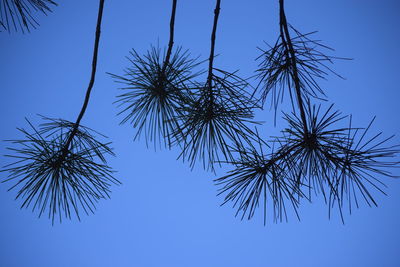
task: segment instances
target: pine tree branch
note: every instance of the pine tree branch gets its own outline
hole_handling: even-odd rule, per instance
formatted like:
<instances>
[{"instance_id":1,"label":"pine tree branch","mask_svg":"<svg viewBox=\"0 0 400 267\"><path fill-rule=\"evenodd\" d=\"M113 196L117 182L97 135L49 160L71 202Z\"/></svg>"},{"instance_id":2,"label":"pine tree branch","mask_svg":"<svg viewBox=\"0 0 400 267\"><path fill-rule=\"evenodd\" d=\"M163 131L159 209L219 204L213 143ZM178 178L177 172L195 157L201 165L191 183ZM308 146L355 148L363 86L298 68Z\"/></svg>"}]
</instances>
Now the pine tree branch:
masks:
<instances>
[{"instance_id":1,"label":"pine tree branch","mask_svg":"<svg viewBox=\"0 0 400 267\"><path fill-rule=\"evenodd\" d=\"M221 1L219 0L216 1L216 6L214 10L214 19L212 32L211 39L211 46L209 60L209 65L207 82L210 90L212 89L212 84L213 68L214 54L215 49L216 33L218 21L220 10L220 5Z\"/></svg>"},{"instance_id":2,"label":"pine tree branch","mask_svg":"<svg viewBox=\"0 0 400 267\"><path fill-rule=\"evenodd\" d=\"M70 144L74 137L77 132L81 120L87 108L89 102L91 91L94 85L97 66L98 50L100 38L102 17L104 5L104 0L100 0L98 14L96 30L94 47L92 63L92 69L91 76L87 90L82 108L75 123L72 131L68 138L67 142L65 144L63 151L63 157L67 154Z\"/></svg>"},{"instance_id":3,"label":"pine tree branch","mask_svg":"<svg viewBox=\"0 0 400 267\"><path fill-rule=\"evenodd\" d=\"M301 88L300 81L298 73L296 58L288 27L284 9L284 0L279 0L280 8L280 31L282 41L287 48L290 54L290 62L293 68L292 74L295 86L296 94L301 117L304 129L304 133L308 136L307 123L306 118L303 101L301 94Z\"/></svg>"},{"instance_id":4,"label":"pine tree branch","mask_svg":"<svg viewBox=\"0 0 400 267\"><path fill-rule=\"evenodd\" d=\"M176 10L177 0L173 0L172 3L172 11L170 21L170 34L168 48L167 52L166 57L163 68L165 72L165 70L166 66L169 64L173 46L174 42L174 30L175 18Z\"/></svg>"}]
</instances>

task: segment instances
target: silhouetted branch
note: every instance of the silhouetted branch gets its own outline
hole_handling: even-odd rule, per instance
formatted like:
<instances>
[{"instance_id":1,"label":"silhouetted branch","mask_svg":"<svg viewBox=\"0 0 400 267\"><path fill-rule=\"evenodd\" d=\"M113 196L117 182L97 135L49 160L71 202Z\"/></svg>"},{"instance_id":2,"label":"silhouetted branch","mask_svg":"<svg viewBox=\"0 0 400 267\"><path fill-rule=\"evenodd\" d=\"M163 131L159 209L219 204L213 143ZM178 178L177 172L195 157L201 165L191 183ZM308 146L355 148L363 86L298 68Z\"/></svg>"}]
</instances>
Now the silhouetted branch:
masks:
<instances>
[{"instance_id":1,"label":"silhouetted branch","mask_svg":"<svg viewBox=\"0 0 400 267\"><path fill-rule=\"evenodd\" d=\"M346 137L346 147L340 151L335 156L340 158L335 166L335 169L332 174L336 194L330 194L329 203L329 208L333 207L337 202L340 213L344 206L346 199L350 214L353 206L359 207L358 195L361 195L364 200L369 206L373 205L378 206L370 190L374 190L385 194L384 189L385 185L378 178L383 176L397 178L390 171L390 169L399 168L400 164L398 157L400 150L399 145L389 145L388 143L394 136L386 138L382 138L382 132L368 137L370 130L375 118L371 121L367 127L363 129L351 128L351 117Z\"/></svg>"},{"instance_id":2,"label":"silhouetted branch","mask_svg":"<svg viewBox=\"0 0 400 267\"><path fill-rule=\"evenodd\" d=\"M56 215L58 214L61 222L63 214L66 218L70 218L73 211L80 220L79 209L83 209L85 213L94 212L95 202L102 198L109 197L109 188L112 183L116 184L120 183L112 175L113 171L106 163L105 154L114 155L107 143L97 141L93 130L79 125L86 110L95 79L101 23L104 4L104 0L100 0L92 65L92 71L83 106L75 123L64 120L44 118L47 122L36 128L28 121L34 133L22 129L18 129L25 135L25 139L11 140L13 144L17 145L17 148L8 148L17 154L8 156L17 160L13 163L9 164L2 171L9 172L8 179L3 182L19 180L10 189L20 187L17 198L24 198L23 207L33 205L32 210L38 209L40 217L47 209L53 223Z\"/></svg>"},{"instance_id":3,"label":"silhouetted branch","mask_svg":"<svg viewBox=\"0 0 400 267\"><path fill-rule=\"evenodd\" d=\"M208 75L207 80L209 84L208 85L209 88L212 88L212 84L213 68L214 54L216 37L216 33L218 21L220 10L220 5L221 1L219 0L216 1L216 6L214 10L214 16L213 27L211 37L211 44L209 60L209 64Z\"/></svg>"},{"instance_id":4,"label":"silhouetted branch","mask_svg":"<svg viewBox=\"0 0 400 267\"><path fill-rule=\"evenodd\" d=\"M217 0L214 12L214 21L211 36L211 44L207 79L205 83L197 83L198 91L194 95L192 103L185 107L181 117L182 123L181 128L185 139L183 150L180 156L184 159L188 159L192 168L198 159L202 160L203 168L214 171L214 164L221 161L232 159L232 153L229 147L236 143L249 142L253 135L252 130L245 124L253 122L253 108L257 105L245 89L250 86L247 81L237 76L236 72L233 73L217 69L213 67L215 48L216 33L220 8L220 0ZM214 70L218 73L214 75Z\"/></svg>"},{"instance_id":5,"label":"silhouetted branch","mask_svg":"<svg viewBox=\"0 0 400 267\"><path fill-rule=\"evenodd\" d=\"M100 0L99 5L98 15L97 22L94 47L92 62L92 70L90 79L89 83L82 108L79 114L72 132L70 136L65 144L65 151L67 151L69 145L78 129L81 120L86 110L90 98L90 94L94 84L97 66L98 49L99 45L101 29L101 25L104 5L104 0Z\"/></svg>"},{"instance_id":6,"label":"silhouetted branch","mask_svg":"<svg viewBox=\"0 0 400 267\"><path fill-rule=\"evenodd\" d=\"M280 29L282 42L286 48L285 52L291 55L286 57L288 58L292 68L291 78L292 78L295 86L295 90L297 99L298 107L299 108L305 134L307 134L307 122L306 120L301 91L300 81L297 68L296 55L292 44L284 10L284 0L279 0L280 6Z\"/></svg>"},{"instance_id":7,"label":"silhouetted branch","mask_svg":"<svg viewBox=\"0 0 400 267\"><path fill-rule=\"evenodd\" d=\"M121 123L130 122L137 131L135 139L139 137L144 130L146 142L151 141L160 143L163 139L166 147L170 148L172 145L176 144L185 139L182 135L178 118L184 106L190 102L192 86L191 80L203 72L194 70L199 64L196 59L190 59L190 55L188 51L182 51L182 48L177 48L173 53L175 16L177 1L173 0L170 23L170 37L167 52L161 53L159 48L152 47L145 56L140 56L134 49L129 60L133 66L126 69L123 76L112 74L111 75L116 81L128 85L122 89L127 91L119 96L117 102L122 109L118 114L126 114Z\"/></svg>"},{"instance_id":8,"label":"silhouetted branch","mask_svg":"<svg viewBox=\"0 0 400 267\"><path fill-rule=\"evenodd\" d=\"M301 94L304 99L311 97L316 98L325 97L325 93L319 85L317 79L325 79L329 72L330 72L341 78L343 78L331 69L326 63L333 63L333 59L340 59L349 60L346 58L340 58L327 55L322 51L323 49L330 50L334 50L322 44L319 40L310 39L314 32L302 34L292 27L291 28L295 35L291 41L295 51L298 75L300 80L300 84ZM260 60L259 67L256 71L257 77L260 81L259 87L262 84L261 101L264 104L269 94L271 94L271 104L274 108L276 113L279 104L283 99L287 87L293 106L292 91L295 87L292 77L292 65L288 63L288 54L280 36L274 46L264 50L260 49L262 53L257 59Z\"/></svg>"},{"instance_id":9,"label":"silhouetted branch","mask_svg":"<svg viewBox=\"0 0 400 267\"><path fill-rule=\"evenodd\" d=\"M122 119L121 123L130 122L136 130L135 139L139 137L144 132L146 143L149 141L160 142L164 139L166 147L170 147L177 139L182 139L178 118L182 105L186 105L189 100L190 94L188 86L189 81L201 73L191 71L199 64L195 59L190 59L190 55L188 51L183 51L180 47L174 52L167 65L165 65L165 54L161 53L159 48L152 47L145 56L140 56L134 49L131 53L130 63L133 65L126 69L124 76L110 74L116 81L127 86L121 89L125 92L118 96L117 102L122 109L118 114L126 116Z\"/></svg>"},{"instance_id":10,"label":"silhouetted branch","mask_svg":"<svg viewBox=\"0 0 400 267\"><path fill-rule=\"evenodd\" d=\"M317 79L325 79L329 72L334 74L339 77L343 78L329 67L326 63L333 63L333 59L340 59L349 60L349 58L343 58L335 57L325 54L323 50L334 50L322 44L320 40L313 40L310 36L316 32L302 34L293 27L288 25L284 10L283 1L280 1L280 35L274 46L264 50L260 49L262 53L257 59L261 61L257 70L257 77L260 81L258 86L262 85L261 100L262 104L264 104L268 95L271 94L271 106L273 106L276 114L279 103L283 101L285 90L287 88L293 108L295 109L293 95L296 95L296 101L300 111L300 116L304 121L304 102L310 97L316 98L325 97L325 93L319 85ZM289 34L291 29L293 37Z\"/></svg>"},{"instance_id":11,"label":"silhouetted branch","mask_svg":"<svg viewBox=\"0 0 400 267\"><path fill-rule=\"evenodd\" d=\"M286 206L284 202L289 201L298 217L297 210L300 203L300 199L304 196L302 189L291 177L287 175L288 170L281 163L285 158L281 155L277 154L263 141L259 138L256 142L257 148L250 142L247 147L239 145L234 149L239 155L238 159L226 162L235 166L235 169L228 172L228 174L215 180L216 185L220 186L218 195L224 194L225 198L221 206L229 202L233 202L233 206L237 209L236 216L242 213L242 219L246 216L249 221L254 215L257 208L262 204L262 208L264 212L264 224L266 224L267 211L269 207L267 202L271 200L274 221L281 221L285 218L287 220ZM270 154L264 154L263 147L267 147L268 149L272 150Z\"/></svg>"},{"instance_id":12,"label":"silhouetted branch","mask_svg":"<svg viewBox=\"0 0 400 267\"><path fill-rule=\"evenodd\" d=\"M47 211L53 223L57 215L61 223L63 215L70 220L73 212L80 221L80 212L81 208L86 214L95 210L95 203L100 199L109 197L111 183L120 184L112 175L113 171L106 163L105 154L114 155L108 143L97 142L95 135L97 132L81 125L77 130L74 123L65 120L44 118L45 122L36 128L27 120L34 133L22 128L18 129L25 135L25 139L7 140L18 147L16 148L7 148L15 154L6 156L16 159L13 163L6 165L2 172L9 172L8 178L2 182L17 181L9 190L19 188L16 199L23 198L22 208L32 207L32 211L38 210L39 217ZM72 135L72 131L76 132L65 155L65 142Z\"/></svg>"},{"instance_id":13,"label":"silhouetted branch","mask_svg":"<svg viewBox=\"0 0 400 267\"><path fill-rule=\"evenodd\" d=\"M170 58L171 55L174 42L174 32L175 16L176 12L177 0L173 0L172 3L172 8L170 22L170 34L168 48L164 64L164 69L169 64Z\"/></svg>"},{"instance_id":14,"label":"silhouetted branch","mask_svg":"<svg viewBox=\"0 0 400 267\"><path fill-rule=\"evenodd\" d=\"M354 128L350 125L342 127L336 127L346 117L337 111L332 111L332 104L325 112L321 112L321 106L313 106L308 102L305 111L307 118L307 135L304 130L302 120L299 116L293 113L284 117L290 126L282 131L282 136L273 140L275 150L265 156L262 151L262 146L268 145L260 139L259 144L261 153L252 145L248 148L239 145L236 149L240 155L239 159L226 162L236 167L226 175L216 180L217 185L223 185L219 192L226 195L223 204L231 200L238 209L237 213L242 212L244 216L247 212L249 220L253 215L261 197L264 199L264 212L265 214L267 197L273 199L274 213L274 219L282 218L280 214L284 214L284 200L289 200L295 209L297 215L296 209L299 199L304 197L311 201L313 192L315 195L322 194L329 205L329 211L337 203L343 221L342 209L346 198L351 212L353 200L358 208L359 203L357 195L361 195L368 205L377 205L370 190L374 189L384 194L381 183L377 176L394 177L388 169L398 167L399 162L395 160L400 152L399 145L390 146L386 144L392 137L380 139L381 133L370 138L366 137L372 123L366 128ZM271 185L276 185L275 190L270 189Z\"/></svg>"},{"instance_id":15,"label":"silhouetted branch","mask_svg":"<svg viewBox=\"0 0 400 267\"><path fill-rule=\"evenodd\" d=\"M201 160L205 169L214 171L214 164L220 161L232 158L231 145L236 143L240 143L244 141L249 142L253 135L253 131L245 124L253 122L253 109L255 104L251 97L246 91L248 83L235 74L216 69L220 76L213 75L210 79L212 83L211 89L207 80L205 84L198 83L199 90L193 97L192 102L185 106L181 113L181 131L185 140L182 140L183 146L183 150L180 156L184 159L188 159L193 168L197 159ZM213 100L210 100L212 94Z\"/></svg>"}]
</instances>

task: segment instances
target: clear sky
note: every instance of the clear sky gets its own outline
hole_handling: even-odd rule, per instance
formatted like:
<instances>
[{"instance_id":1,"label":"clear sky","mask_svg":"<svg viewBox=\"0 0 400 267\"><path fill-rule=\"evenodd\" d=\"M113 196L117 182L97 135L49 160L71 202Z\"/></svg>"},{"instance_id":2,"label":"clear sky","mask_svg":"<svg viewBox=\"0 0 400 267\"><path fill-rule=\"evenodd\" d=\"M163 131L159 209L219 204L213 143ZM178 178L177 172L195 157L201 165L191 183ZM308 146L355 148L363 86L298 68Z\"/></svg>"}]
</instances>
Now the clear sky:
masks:
<instances>
[{"instance_id":1,"label":"clear sky","mask_svg":"<svg viewBox=\"0 0 400 267\"><path fill-rule=\"evenodd\" d=\"M112 104L118 92L117 86L105 72L120 74L128 63L125 57L133 47L142 54L153 44L167 45L171 1L164 0L132 1L112 1L106 0L100 45L97 77L88 109L82 123L110 137L117 157L110 159L110 164L117 172L116 176L124 185L113 187L112 199L99 202L95 215L83 216L81 223L75 219L54 225L46 217L37 219L37 213L19 209L21 202L14 201L15 191L7 192L8 184L0 184L0 267L61 267L114 266L167 267L312 266L331 266L394 267L400 265L399 231L400 180L385 178L387 196L375 193L379 208L370 208L364 205L350 215L346 212L344 226L336 212L329 221L327 208L322 198L315 198L312 204L305 203L300 207L301 222L290 212L288 222L274 224L270 216L265 227L259 213L250 222L233 217L235 212L229 205L221 207L222 198L216 196L217 189L212 180L224 174L228 169L218 169L217 176L197 168L191 171L188 165L176 159L179 151L156 151L147 148L144 141L133 142L134 133L129 125L119 126L116 106ZM347 78L343 81L333 76L322 84L330 101L345 114L353 114L353 121L358 125L366 125L373 116L378 116L373 131L383 131L387 136L400 133L399 79L400 7L398 1L349 0L323 1L312 0L298 1L286 0L286 13L288 21L302 32L319 31L316 36L335 49L335 55L355 59L336 63L334 69ZM37 114L74 121L80 109L89 78L98 0L61 1L52 14L38 17L42 26L28 34L0 32L0 105L1 123L0 140L21 137L15 127L26 127L25 116L35 123L39 122ZM256 66L257 46L275 42L278 32L278 1L254 1L222 0L220 19L217 36L215 66L232 71L239 69L244 77L251 75ZM207 57L215 2L210 0L194 1L180 1L177 6L175 44L190 50L194 56ZM257 119L266 122L262 129L266 135L276 133L284 124L280 121L274 129L272 112L267 109L257 114ZM7 143L0 142L0 154L7 154ZM6 157L0 157L1 166L10 162ZM282 105L283 109L289 110L290 105ZM400 137L396 135L395 140L400 144Z\"/></svg>"}]
</instances>

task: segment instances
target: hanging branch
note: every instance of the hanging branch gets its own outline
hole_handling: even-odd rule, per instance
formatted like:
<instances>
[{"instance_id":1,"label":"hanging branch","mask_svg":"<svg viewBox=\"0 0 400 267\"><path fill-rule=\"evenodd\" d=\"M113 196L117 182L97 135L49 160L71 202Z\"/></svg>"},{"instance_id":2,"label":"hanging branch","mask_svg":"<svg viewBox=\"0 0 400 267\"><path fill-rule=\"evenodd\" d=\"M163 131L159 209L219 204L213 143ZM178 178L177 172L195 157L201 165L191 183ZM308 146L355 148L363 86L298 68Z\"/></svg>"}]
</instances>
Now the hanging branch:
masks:
<instances>
[{"instance_id":1,"label":"hanging branch","mask_svg":"<svg viewBox=\"0 0 400 267\"><path fill-rule=\"evenodd\" d=\"M191 80L201 73L192 70L199 64L196 59L191 59L188 50L184 51L179 47L173 52L174 38L174 29L177 4L177 0L172 0L172 11L171 11L169 40L168 47L166 54L161 52L159 47L152 47L143 57L133 50L129 59L131 67L127 68L124 75L109 74L114 78L116 82L126 85L126 87L119 88L125 91L118 96L117 102L122 109L117 115L125 115L120 124L128 122L137 129L134 139L138 138L143 134L145 135L146 143L153 142L155 147L163 142L166 147L170 148L175 144L179 144L184 139L179 123L179 118L183 106L186 105L190 98Z\"/></svg>"},{"instance_id":2,"label":"hanging branch","mask_svg":"<svg viewBox=\"0 0 400 267\"><path fill-rule=\"evenodd\" d=\"M290 53L289 60L290 58L290 63L292 67L292 71L291 75L294 82L298 106L300 111L300 115L302 120L305 136L308 137L307 123L304 108L301 92L301 88L297 65L295 52L293 46L288 28L284 8L284 0L279 0L280 12L280 36L284 45L287 49L285 50Z\"/></svg>"},{"instance_id":3,"label":"hanging branch","mask_svg":"<svg viewBox=\"0 0 400 267\"><path fill-rule=\"evenodd\" d=\"M175 18L176 10L177 0L173 0L172 3L172 9L170 21L170 34L168 48L163 68L165 72L165 70L166 66L169 64L173 46L174 42L174 30Z\"/></svg>"},{"instance_id":4,"label":"hanging branch","mask_svg":"<svg viewBox=\"0 0 400 267\"><path fill-rule=\"evenodd\" d=\"M95 38L94 48L92 62L92 68L91 75L88 87L86 93L83 105L69 137L67 141L63 150L64 157L68 151L69 146L74 137L77 132L80 122L83 117L88 105L90 97L91 91L93 87L95 80L97 65L98 52L101 30L101 26L104 4L104 0L100 0L98 14Z\"/></svg>"},{"instance_id":5,"label":"hanging branch","mask_svg":"<svg viewBox=\"0 0 400 267\"><path fill-rule=\"evenodd\" d=\"M385 186L378 178L383 177L394 177L388 168L398 168L399 163L396 159L400 152L400 145L390 145L389 143L393 137L382 138L382 132L368 137L373 120L366 128L356 128L351 125L351 117L349 126L336 126L346 118L338 111L332 111L332 105L323 113L321 107L308 104L305 110L308 123L309 139L305 141L302 120L296 113L285 114L284 118L290 126L282 131L282 136L273 140L273 149L269 148L270 153L264 155L263 148L270 145L260 139L257 143L260 149L251 144L247 147L241 146L237 147L240 157L227 163L233 165L234 169L224 176L215 180L216 184L220 186L220 194L225 194L223 204L232 201L237 211L236 215L242 213L242 220L247 214L247 219L251 219L263 200L264 224L267 208L267 199L271 201L273 208L274 221L287 219L285 201L290 203L299 219L297 209L301 198L311 201L313 195L322 195L325 201L329 206L329 215L332 208L337 205L342 221L344 222L343 210L346 199L350 214L354 206L359 207L361 197L368 206L377 205L373 195L373 191L385 194L383 190Z\"/></svg>"},{"instance_id":6,"label":"hanging branch","mask_svg":"<svg viewBox=\"0 0 400 267\"><path fill-rule=\"evenodd\" d=\"M304 122L305 117L304 112L304 103L310 98L326 100L326 95L324 91L318 83L318 79L326 79L326 76L330 73L340 78L345 79L335 72L328 64L333 64L335 60L339 59L344 60L352 60L349 58L343 58L331 56L327 52L335 51L320 41L312 38L316 31L304 34L300 32L290 25L287 22L284 10L283 1L280 1L280 20L279 25L280 33L276 43L272 46L268 45L268 49L259 49L262 53L256 60L260 60L259 67L256 71L256 77L260 80L257 88L262 86L261 99L262 106L266 102L267 96L271 95L271 106L275 111L275 122L278 109L278 105L283 101L286 89L288 91L293 109L295 110L296 102L300 112L300 116ZM306 123L302 123L304 128ZM289 32L292 31L293 37Z\"/></svg>"},{"instance_id":7,"label":"hanging branch","mask_svg":"<svg viewBox=\"0 0 400 267\"><path fill-rule=\"evenodd\" d=\"M23 129L17 129L24 134L25 139L17 140L8 140L13 144L17 145L17 148L8 148L17 155L7 155L17 161L5 166L2 172L9 172L8 178L3 182L18 180L9 190L19 187L17 198L24 198L21 208L33 205L32 210L38 209L39 217L47 210L53 224L57 214L61 223L63 215L70 219L73 212L80 221L80 212L81 208L87 214L95 211L95 203L100 199L110 197L110 185L121 183L112 176L113 171L106 163L105 154L114 155L108 143L103 143L97 140L96 135L104 136L89 128L79 125L86 110L95 79L102 16L104 4L104 0L100 0L92 65L92 71L83 106L75 123L60 119L42 118L46 121L36 128L27 120L33 132Z\"/></svg>"},{"instance_id":8,"label":"hanging branch","mask_svg":"<svg viewBox=\"0 0 400 267\"><path fill-rule=\"evenodd\" d=\"M214 171L214 164L227 160L232 158L231 146L237 143L248 142L252 138L253 134L246 123L253 123L253 109L255 104L247 90L249 86L248 82L237 75L236 72L230 72L214 68L216 34L221 1L217 0L214 12L214 19L211 37L211 44L207 80L203 83L196 83L198 89L194 95L193 99L189 104L184 107L180 118L183 123L181 127L182 135L185 139L183 143L183 149L180 155L184 160L189 160L192 169L199 158L202 161L204 169Z\"/></svg>"},{"instance_id":9,"label":"hanging branch","mask_svg":"<svg viewBox=\"0 0 400 267\"><path fill-rule=\"evenodd\" d=\"M211 37L211 44L209 60L209 64L207 82L210 89L210 91L212 87L213 69L213 65L215 54L214 55L216 37L216 33L218 21L220 10L220 5L221 1L219 0L216 1L216 6L214 10L214 16L213 27Z\"/></svg>"},{"instance_id":10,"label":"hanging branch","mask_svg":"<svg viewBox=\"0 0 400 267\"><path fill-rule=\"evenodd\" d=\"M399 162L393 159L400 154L399 145L388 145L392 137L381 139L381 133L367 138L372 122L365 128L353 128L350 121L349 127L339 125L345 117L338 111L332 111L332 105L323 113L320 105L312 105L310 96L317 98L317 93L325 94L314 78L323 78L329 72L337 74L324 64L337 57L328 56L317 49L322 48L331 49L323 45L318 41L310 39L308 34L302 34L291 27L296 37L291 38L284 10L284 0L279 0L280 8L280 35L276 44L259 57L263 59L256 73L264 87L261 99L263 103L271 89L276 112L278 100L283 97L283 88L288 86L293 108L292 114L284 113L284 118L289 126L283 130L281 137L274 137L270 145L258 138L259 151L250 142L247 147L239 144L236 149L240 158L225 162L235 167L228 174L215 180L220 187L220 193L225 195L223 205L230 201L237 210L236 216L242 212L242 219L247 215L248 220L252 218L261 201L263 201L265 223L267 200L272 201L274 221L286 216L285 202L290 202L298 218L297 208L302 198L311 201L312 195L322 195L329 208L329 214L336 203L343 221L342 211L346 198L350 213L354 204L359 205L358 194L369 205L377 205L372 193L373 189L384 194L383 185L377 176L394 177L388 169L398 167ZM293 86L300 114L295 111L291 90ZM263 154L263 145L271 149L269 154Z\"/></svg>"}]
</instances>

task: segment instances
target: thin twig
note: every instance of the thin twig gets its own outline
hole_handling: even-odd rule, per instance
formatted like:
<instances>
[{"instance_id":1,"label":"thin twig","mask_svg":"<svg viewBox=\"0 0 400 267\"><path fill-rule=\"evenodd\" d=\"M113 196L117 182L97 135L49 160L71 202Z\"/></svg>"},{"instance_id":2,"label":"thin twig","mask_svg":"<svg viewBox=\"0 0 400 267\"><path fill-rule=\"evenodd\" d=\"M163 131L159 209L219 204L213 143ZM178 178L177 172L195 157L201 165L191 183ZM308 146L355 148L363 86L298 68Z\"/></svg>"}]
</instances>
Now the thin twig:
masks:
<instances>
[{"instance_id":1,"label":"thin twig","mask_svg":"<svg viewBox=\"0 0 400 267\"><path fill-rule=\"evenodd\" d=\"M101 29L101 24L103 12L104 2L104 0L100 0L99 7L97 22L95 37L95 41L94 48L92 63L92 69L90 81L87 89L85 99L81 110L77 119L75 123L72 131L68 138L68 139L63 149L63 156L64 156L68 153L68 149L70 144L73 139L73 138L77 132L81 120L87 108L90 97L90 94L94 84L97 66L98 49L99 45Z\"/></svg>"},{"instance_id":2,"label":"thin twig","mask_svg":"<svg viewBox=\"0 0 400 267\"><path fill-rule=\"evenodd\" d=\"M212 85L213 67L214 53L215 47L216 33L218 21L220 10L220 5L221 1L219 0L216 1L216 6L214 10L214 17L213 28L211 38L211 46L209 60L209 66L207 82L210 90L212 89Z\"/></svg>"},{"instance_id":3,"label":"thin twig","mask_svg":"<svg viewBox=\"0 0 400 267\"><path fill-rule=\"evenodd\" d=\"M170 58L171 55L174 42L174 30L175 18L176 10L177 0L173 0L172 11L170 21L170 34L168 48L167 52L166 57L163 68L165 69L168 64L169 64Z\"/></svg>"},{"instance_id":4,"label":"thin twig","mask_svg":"<svg viewBox=\"0 0 400 267\"><path fill-rule=\"evenodd\" d=\"M300 79L299 80L297 65L295 52L293 46L287 24L284 8L284 0L279 0L280 8L280 25L281 37L282 41L287 48L290 54L290 58L293 69L293 73L292 73L295 86L296 94L301 117L304 129L305 136L308 136L308 133L306 117L304 109L304 106L301 94L301 90Z\"/></svg>"}]
</instances>

